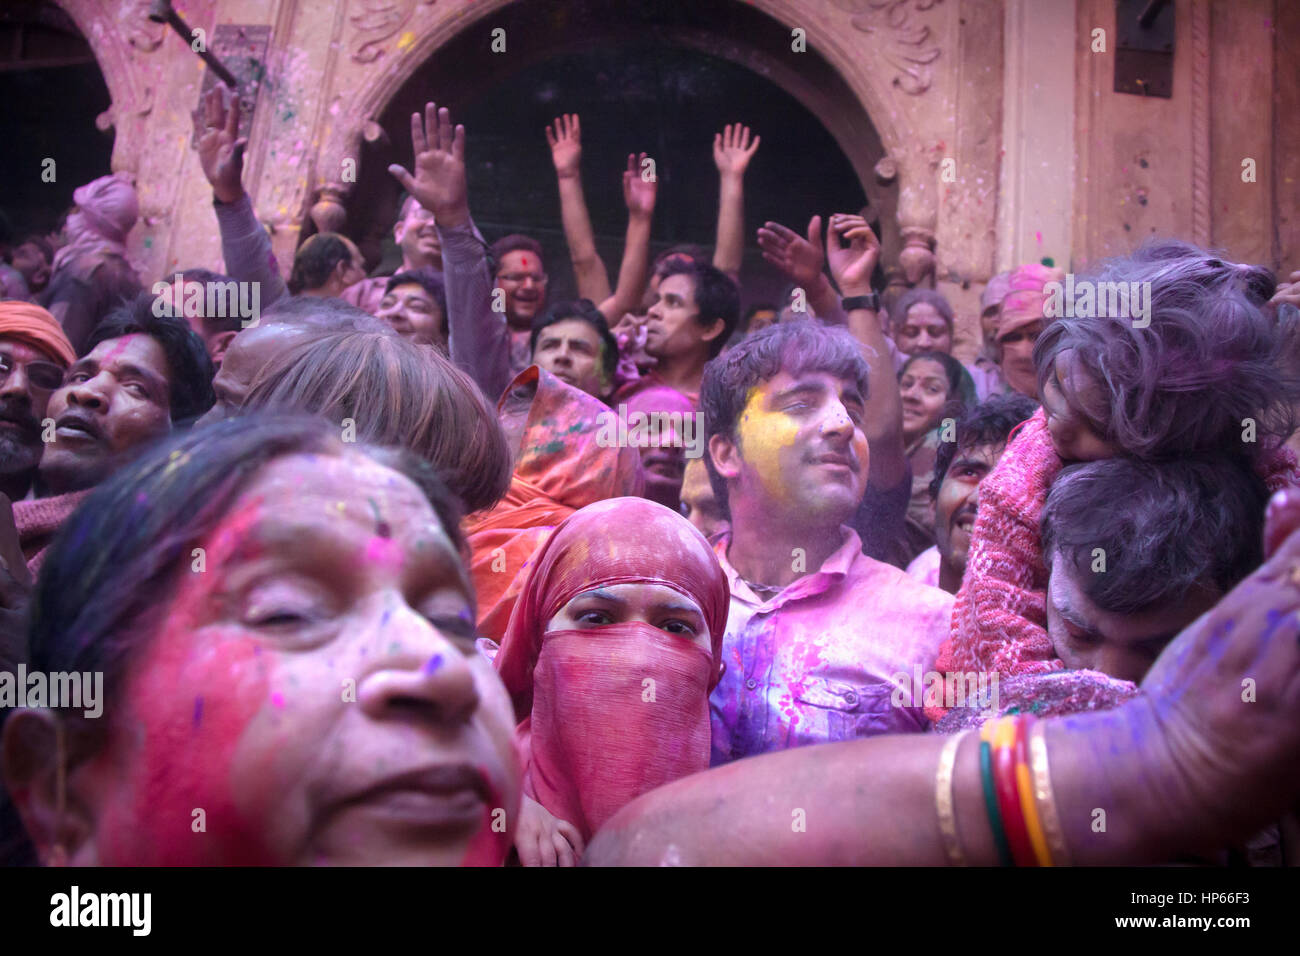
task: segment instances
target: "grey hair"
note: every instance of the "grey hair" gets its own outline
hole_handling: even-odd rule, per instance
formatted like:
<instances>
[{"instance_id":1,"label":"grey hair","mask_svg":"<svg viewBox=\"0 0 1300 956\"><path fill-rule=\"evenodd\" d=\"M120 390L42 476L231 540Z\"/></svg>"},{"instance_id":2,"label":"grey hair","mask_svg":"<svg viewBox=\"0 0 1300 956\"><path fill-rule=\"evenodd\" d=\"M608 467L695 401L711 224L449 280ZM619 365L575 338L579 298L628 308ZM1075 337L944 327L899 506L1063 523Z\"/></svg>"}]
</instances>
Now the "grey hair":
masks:
<instances>
[{"instance_id":1,"label":"grey hair","mask_svg":"<svg viewBox=\"0 0 1300 956\"><path fill-rule=\"evenodd\" d=\"M912 288L900 296L890 311L893 318L893 326L895 330L906 322L907 314L913 306L923 303L931 305L941 316L952 333L954 325L954 312L948 300L939 292L923 288Z\"/></svg>"}]
</instances>

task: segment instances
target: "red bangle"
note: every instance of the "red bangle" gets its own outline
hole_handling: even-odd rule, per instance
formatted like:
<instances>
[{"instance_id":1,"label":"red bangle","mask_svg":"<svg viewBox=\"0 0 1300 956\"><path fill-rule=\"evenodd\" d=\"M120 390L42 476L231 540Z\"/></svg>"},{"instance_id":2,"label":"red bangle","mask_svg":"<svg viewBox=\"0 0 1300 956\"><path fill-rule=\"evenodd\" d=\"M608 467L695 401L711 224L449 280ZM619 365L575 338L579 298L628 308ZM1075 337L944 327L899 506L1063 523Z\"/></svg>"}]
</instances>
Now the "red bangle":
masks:
<instances>
[{"instance_id":1,"label":"red bangle","mask_svg":"<svg viewBox=\"0 0 1300 956\"><path fill-rule=\"evenodd\" d=\"M1004 731L1001 721L995 733L994 775L999 808L1002 816L1007 838L1015 865L1023 867L1035 867L1038 863L1032 847L1019 797L1015 770L1018 742L1022 735L1020 722L1014 717L1005 717L1010 726Z\"/></svg>"}]
</instances>

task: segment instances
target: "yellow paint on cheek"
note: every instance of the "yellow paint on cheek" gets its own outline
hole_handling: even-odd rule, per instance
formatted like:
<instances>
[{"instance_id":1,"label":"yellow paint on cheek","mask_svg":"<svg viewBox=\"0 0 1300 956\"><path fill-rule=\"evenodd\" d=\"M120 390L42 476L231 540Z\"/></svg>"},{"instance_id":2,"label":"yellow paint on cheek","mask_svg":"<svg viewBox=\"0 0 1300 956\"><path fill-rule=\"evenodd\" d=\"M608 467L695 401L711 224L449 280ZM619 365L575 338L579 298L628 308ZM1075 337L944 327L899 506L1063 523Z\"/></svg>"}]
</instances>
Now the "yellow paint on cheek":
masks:
<instances>
[{"instance_id":1,"label":"yellow paint on cheek","mask_svg":"<svg viewBox=\"0 0 1300 956\"><path fill-rule=\"evenodd\" d=\"M794 453L799 426L795 420L780 412L765 410L762 406L764 396L756 389L751 395L742 415L738 431L741 449L745 459L755 470L763 487L776 499L785 502L792 502L795 498L783 474L782 461Z\"/></svg>"}]
</instances>

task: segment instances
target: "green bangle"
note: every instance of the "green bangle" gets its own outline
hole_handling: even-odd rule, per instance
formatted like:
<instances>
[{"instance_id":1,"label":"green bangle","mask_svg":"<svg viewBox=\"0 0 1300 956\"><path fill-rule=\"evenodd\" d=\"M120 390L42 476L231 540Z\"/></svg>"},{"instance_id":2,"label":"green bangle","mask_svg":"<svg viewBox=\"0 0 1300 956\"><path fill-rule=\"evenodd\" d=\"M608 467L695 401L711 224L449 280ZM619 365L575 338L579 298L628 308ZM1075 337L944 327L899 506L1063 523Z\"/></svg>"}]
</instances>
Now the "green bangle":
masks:
<instances>
[{"instance_id":1,"label":"green bangle","mask_svg":"<svg viewBox=\"0 0 1300 956\"><path fill-rule=\"evenodd\" d=\"M990 742L980 740L980 766L985 805L1001 866L1009 867L1014 865L1009 846L1007 841L995 792L994 784Z\"/></svg>"}]
</instances>

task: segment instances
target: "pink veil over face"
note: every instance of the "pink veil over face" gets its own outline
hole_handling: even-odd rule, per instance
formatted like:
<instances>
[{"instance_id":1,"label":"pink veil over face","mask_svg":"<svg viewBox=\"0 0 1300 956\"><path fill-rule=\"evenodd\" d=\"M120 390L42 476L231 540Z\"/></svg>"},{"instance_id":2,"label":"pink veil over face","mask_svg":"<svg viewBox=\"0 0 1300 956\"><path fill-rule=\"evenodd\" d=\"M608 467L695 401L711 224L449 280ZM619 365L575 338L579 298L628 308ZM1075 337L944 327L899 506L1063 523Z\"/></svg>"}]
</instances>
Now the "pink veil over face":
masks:
<instances>
[{"instance_id":1,"label":"pink veil over face","mask_svg":"<svg viewBox=\"0 0 1300 956\"><path fill-rule=\"evenodd\" d=\"M522 721L517 732L525 762L525 792L554 815L572 823L588 838L612 814L641 793L709 766L709 693L717 683L729 602L728 582L705 538L681 515L641 498L615 498L583 508L560 524L535 556L495 662ZM678 591L699 604L710 632L711 655L687 639L643 623L626 623L586 629L546 631L549 621L575 596L590 589L628 583L660 584Z\"/></svg>"}]
</instances>

